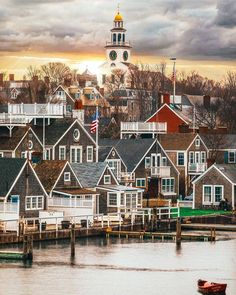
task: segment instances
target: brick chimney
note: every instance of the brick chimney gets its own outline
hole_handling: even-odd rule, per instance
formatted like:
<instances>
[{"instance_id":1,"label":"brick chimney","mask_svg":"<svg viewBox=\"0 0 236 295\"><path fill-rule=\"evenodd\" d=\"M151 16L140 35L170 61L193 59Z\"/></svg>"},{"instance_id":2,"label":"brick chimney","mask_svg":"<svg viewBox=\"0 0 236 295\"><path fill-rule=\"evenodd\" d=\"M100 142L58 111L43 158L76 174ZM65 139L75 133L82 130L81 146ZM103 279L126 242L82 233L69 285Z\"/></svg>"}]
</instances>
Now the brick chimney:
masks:
<instances>
[{"instance_id":1,"label":"brick chimney","mask_svg":"<svg viewBox=\"0 0 236 295\"><path fill-rule=\"evenodd\" d=\"M203 105L206 109L210 108L210 103L211 97L208 95L204 95L203 98Z\"/></svg>"},{"instance_id":2,"label":"brick chimney","mask_svg":"<svg viewBox=\"0 0 236 295\"><path fill-rule=\"evenodd\" d=\"M9 74L9 81L13 82L14 80L14 74Z\"/></svg>"},{"instance_id":3,"label":"brick chimney","mask_svg":"<svg viewBox=\"0 0 236 295\"><path fill-rule=\"evenodd\" d=\"M165 103L169 105L170 103L170 94L168 93L164 93L163 96L163 104L165 104Z\"/></svg>"}]
</instances>

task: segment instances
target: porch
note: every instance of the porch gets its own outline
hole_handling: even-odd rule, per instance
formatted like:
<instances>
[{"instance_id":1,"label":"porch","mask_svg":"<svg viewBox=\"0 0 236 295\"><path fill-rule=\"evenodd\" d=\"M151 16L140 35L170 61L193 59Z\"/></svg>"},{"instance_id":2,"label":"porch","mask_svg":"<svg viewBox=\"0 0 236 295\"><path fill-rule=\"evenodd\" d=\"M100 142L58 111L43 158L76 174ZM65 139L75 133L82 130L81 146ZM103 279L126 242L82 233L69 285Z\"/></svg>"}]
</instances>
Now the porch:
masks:
<instances>
[{"instance_id":1,"label":"porch","mask_svg":"<svg viewBox=\"0 0 236 295\"><path fill-rule=\"evenodd\" d=\"M121 139L123 139L126 135L131 136L137 134L141 135L142 134L148 134L152 135L153 139L155 137L157 133L166 133L167 131L167 123L165 122L152 122L148 123L144 122L121 122Z\"/></svg>"}]
</instances>

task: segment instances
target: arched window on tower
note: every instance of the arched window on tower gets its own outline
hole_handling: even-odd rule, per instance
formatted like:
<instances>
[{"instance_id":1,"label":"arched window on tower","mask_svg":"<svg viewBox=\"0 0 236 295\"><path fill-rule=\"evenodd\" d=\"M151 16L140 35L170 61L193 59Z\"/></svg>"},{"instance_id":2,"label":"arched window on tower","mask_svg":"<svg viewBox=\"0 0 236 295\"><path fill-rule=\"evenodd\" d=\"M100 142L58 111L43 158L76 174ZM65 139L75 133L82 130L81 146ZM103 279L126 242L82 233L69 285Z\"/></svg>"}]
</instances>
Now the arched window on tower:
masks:
<instances>
[{"instance_id":1,"label":"arched window on tower","mask_svg":"<svg viewBox=\"0 0 236 295\"><path fill-rule=\"evenodd\" d=\"M125 34L123 34L123 42L125 42Z\"/></svg>"},{"instance_id":2,"label":"arched window on tower","mask_svg":"<svg viewBox=\"0 0 236 295\"><path fill-rule=\"evenodd\" d=\"M116 34L113 34L113 43L116 43Z\"/></svg>"},{"instance_id":3,"label":"arched window on tower","mask_svg":"<svg viewBox=\"0 0 236 295\"><path fill-rule=\"evenodd\" d=\"M120 44L121 40L121 34L119 32L118 37L118 41Z\"/></svg>"}]
</instances>

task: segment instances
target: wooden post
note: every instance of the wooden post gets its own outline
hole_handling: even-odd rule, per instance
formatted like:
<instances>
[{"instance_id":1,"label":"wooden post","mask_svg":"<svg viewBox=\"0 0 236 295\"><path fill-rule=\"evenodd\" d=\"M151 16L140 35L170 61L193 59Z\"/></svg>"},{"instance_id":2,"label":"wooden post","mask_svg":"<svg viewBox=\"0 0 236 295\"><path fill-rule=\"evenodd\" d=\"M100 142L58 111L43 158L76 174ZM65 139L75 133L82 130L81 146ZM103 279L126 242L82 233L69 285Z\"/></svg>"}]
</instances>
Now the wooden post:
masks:
<instances>
[{"instance_id":1,"label":"wooden post","mask_svg":"<svg viewBox=\"0 0 236 295\"><path fill-rule=\"evenodd\" d=\"M23 237L23 253L24 257L27 257L28 249L28 245L27 241L28 243L27 237L25 234Z\"/></svg>"},{"instance_id":2,"label":"wooden post","mask_svg":"<svg viewBox=\"0 0 236 295\"><path fill-rule=\"evenodd\" d=\"M74 222L71 226L71 256L72 258L75 257L75 226Z\"/></svg>"},{"instance_id":3,"label":"wooden post","mask_svg":"<svg viewBox=\"0 0 236 295\"><path fill-rule=\"evenodd\" d=\"M33 258L33 236L31 235L29 235L27 240L28 248L28 260L31 260L32 262Z\"/></svg>"},{"instance_id":4,"label":"wooden post","mask_svg":"<svg viewBox=\"0 0 236 295\"><path fill-rule=\"evenodd\" d=\"M211 241L215 241L216 239L216 237L215 228L211 228Z\"/></svg>"},{"instance_id":5,"label":"wooden post","mask_svg":"<svg viewBox=\"0 0 236 295\"><path fill-rule=\"evenodd\" d=\"M179 245L181 244L181 220L182 219L178 218L176 224L176 244Z\"/></svg>"}]
</instances>

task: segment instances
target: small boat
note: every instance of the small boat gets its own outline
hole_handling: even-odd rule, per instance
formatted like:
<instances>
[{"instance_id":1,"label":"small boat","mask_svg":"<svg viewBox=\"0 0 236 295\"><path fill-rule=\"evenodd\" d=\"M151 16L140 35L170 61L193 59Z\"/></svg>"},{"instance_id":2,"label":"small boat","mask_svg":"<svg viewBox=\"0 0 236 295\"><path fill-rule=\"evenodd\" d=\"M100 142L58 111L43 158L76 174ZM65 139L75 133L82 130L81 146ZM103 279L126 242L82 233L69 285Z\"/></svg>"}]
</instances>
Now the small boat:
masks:
<instances>
[{"instance_id":1,"label":"small boat","mask_svg":"<svg viewBox=\"0 0 236 295\"><path fill-rule=\"evenodd\" d=\"M226 291L227 284L219 283L210 282L203 280L199 279L198 282L198 291L202 293L203 294L225 294L225 289Z\"/></svg>"}]
</instances>

